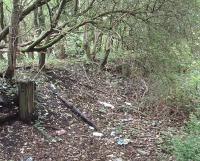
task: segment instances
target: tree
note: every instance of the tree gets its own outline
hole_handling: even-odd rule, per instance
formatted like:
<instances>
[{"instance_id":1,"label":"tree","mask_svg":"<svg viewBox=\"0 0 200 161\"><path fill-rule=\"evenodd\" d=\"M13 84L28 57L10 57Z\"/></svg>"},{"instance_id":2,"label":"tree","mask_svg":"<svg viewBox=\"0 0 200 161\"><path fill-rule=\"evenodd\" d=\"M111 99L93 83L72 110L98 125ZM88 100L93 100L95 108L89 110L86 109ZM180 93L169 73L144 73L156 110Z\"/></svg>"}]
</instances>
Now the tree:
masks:
<instances>
[{"instance_id":1,"label":"tree","mask_svg":"<svg viewBox=\"0 0 200 161\"><path fill-rule=\"evenodd\" d=\"M4 13L3 0L0 0L0 33L4 28ZM0 52L0 59L3 59L3 52Z\"/></svg>"},{"instance_id":2,"label":"tree","mask_svg":"<svg viewBox=\"0 0 200 161\"><path fill-rule=\"evenodd\" d=\"M38 11L37 15L34 16L38 16L34 19L38 19L38 24L36 24L36 21L35 24L36 25L39 25L35 27L38 27L37 31L39 36L42 32L43 31L45 30L45 24L46 26L45 21L45 16L43 11L43 7L39 7L39 11ZM45 51L40 51L39 54L39 69L45 69L45 64L46 54L45 52L47 51L43 50Z\"/></svg>"},{"instance_id":3,"label":"tree","mask_svg":"<svg viewBox=\"0 0 200 161\"><path fill-rule=\"evenodd\" d=\"M1 32L4 28L4 11L3 4L3 0L0 0L0 30Z\"/></svg>"},{"instance_id":4,"label":"tree","mask_svg":"<svg viewBox=\"0 0 200 161\"><path fill-rule=\"evenodd\" d=\"M18 52L18 43L19 23L20 7L20 3L19 5L20 0L13 0L13 8L11 18L11 25L9 29L9 43L8 60L8 67L6 71L5 77L9 79L11 79L14 75L15 70L16 66L16 56Z\"/></svg>"},{"instance_id":5,"label":"tree","mask_svg":"<svg viewBox=\"0 0 200 161\"><path fill-rule=\"evenodd\" d=\"M154 52L152 49L156 47L166 49L170 47L169 35L173 36L173 41L177 41L184 30L188 31L182 22L189 22L185 20L189 17L189 12L195 5L196 0L192 0L189 4L187 0L174 0L170 1L166 0L149 0L139 1L121 0L117 1L91 0L86 2L82 0L60 0L56 1L52 0L36 0L32 2L28 1L23 1L22 11L19 15L19 22L30 20L39 23L39 19L45 16L45 25L37 24L39 29L43 26L42 32L36 35L34 39L30 39L27 35L34 35L35 32L30 23L27 23L26 28L30 28L27 34L23 35L24 39L29 42L23 42L19 44L19 50L22 52L43 52L40 55L39 67L41 68L45 66L46 53L49 48L55 45L65 37L70 35L72 33L80 37L83 36L82 32L84 32L84 40L82 43L88 57L91 61L95 60L99 42L103 46L106 42L102 38L102 34L104 38L109 35L112 37L113 45L113 49L121 47L124 50L128 50L132 52L142 51L150 53ZM8 34L10 24L8 23L0 33L0 41L4 40ZM43 16L39 16L33 20L29 15L32 11L36 12L42 5ZM159 39L159 34L164 36L160 36L164 41ZM104 59L110 55L106 53Z\"/></svg>"}]
</instances>

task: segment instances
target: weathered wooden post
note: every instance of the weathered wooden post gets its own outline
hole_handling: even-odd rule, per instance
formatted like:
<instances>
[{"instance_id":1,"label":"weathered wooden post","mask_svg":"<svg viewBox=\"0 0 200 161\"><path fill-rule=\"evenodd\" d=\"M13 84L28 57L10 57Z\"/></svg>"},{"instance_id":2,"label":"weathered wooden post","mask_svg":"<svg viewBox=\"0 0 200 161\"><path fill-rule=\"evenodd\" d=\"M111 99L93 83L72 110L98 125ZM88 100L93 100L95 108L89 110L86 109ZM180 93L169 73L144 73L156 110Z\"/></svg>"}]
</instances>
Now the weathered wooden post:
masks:
<instances>
[{"instance_id":1,"label":"weathered wooden post","mask_svg":"<svg viewBox=\"0 0 200 161\"><path fill-rule=\"evenodd\" d=\"M27 80L21 80L23 81L19 81L19 87L18 85L19 95L19 114L20 120L21 120L28 123L29 122L33 119L33 115L35 110L34 97L35 83L33 81Z\"/></svg>"}]
</instances>

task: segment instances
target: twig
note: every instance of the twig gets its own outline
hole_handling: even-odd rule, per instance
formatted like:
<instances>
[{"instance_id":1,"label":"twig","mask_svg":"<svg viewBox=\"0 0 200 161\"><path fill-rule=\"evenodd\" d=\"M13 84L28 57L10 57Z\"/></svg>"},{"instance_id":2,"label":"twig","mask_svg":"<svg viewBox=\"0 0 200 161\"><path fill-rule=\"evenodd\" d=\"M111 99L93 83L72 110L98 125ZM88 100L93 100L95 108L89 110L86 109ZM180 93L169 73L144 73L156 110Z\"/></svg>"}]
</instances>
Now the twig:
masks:
<instances>
[{"instance_id":1,"label":"twig","mask_svg":"<svg viewBox=\"0 0 200 161\"><path fill-rule=\"evenodd\" d=\"M45 63L42 67L36 74L33 78L32 80L34 81L41 72L45 66Z\"/></svg>"}]
</instances>

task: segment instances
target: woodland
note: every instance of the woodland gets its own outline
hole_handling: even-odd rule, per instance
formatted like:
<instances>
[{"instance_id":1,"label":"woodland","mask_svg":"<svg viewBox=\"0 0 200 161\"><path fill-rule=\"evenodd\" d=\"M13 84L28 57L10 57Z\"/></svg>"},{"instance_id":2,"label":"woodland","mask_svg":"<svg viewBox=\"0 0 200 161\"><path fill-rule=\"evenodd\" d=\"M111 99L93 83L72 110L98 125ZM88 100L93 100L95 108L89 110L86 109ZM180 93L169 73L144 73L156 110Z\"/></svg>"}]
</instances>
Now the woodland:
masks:
<instances>
[{"instance_id":1,"label":"woodland","mask_svg":"<svg viewBox=\"0 0 200 161\"><path fill-rule=\"evenodd\" d=\"M0 0L0 161L148 161L200 161L200 58L200 14L200 0Z\"/></svg>"}]
</instances>

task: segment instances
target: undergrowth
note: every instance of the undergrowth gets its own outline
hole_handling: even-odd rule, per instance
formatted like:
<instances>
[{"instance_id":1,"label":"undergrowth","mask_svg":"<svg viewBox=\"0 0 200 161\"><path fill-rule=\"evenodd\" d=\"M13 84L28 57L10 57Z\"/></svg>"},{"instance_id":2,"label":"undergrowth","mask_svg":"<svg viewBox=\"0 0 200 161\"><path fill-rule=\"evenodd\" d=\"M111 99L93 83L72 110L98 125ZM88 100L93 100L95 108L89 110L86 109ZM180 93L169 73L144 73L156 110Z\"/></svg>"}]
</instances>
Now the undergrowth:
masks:
<instances>
[{"instance_id":1,"label":"undergrowth","mask_svg":"<svg viewBox=\"0 0 200 161\"><path fill-rule=\"evenodd\" d=\"M200 108L200 63L194 53L191 53L190 47L184 42L176 46L171 47L170 51L166 52L159 51L155 51L151 53L138 54L134 52L121 56L121 54L111 54L110 60L116 64L116 58L122 62L133 63L133 68L136 67L133 60L136 60L142 64L145 67L139 69L143 70L148 69L144 72L150 72L146 76L146 80L148 80L148 87L149 89L148 94L143 101L150 103L155 103L159 104L159 101L164 101L167 106L176 108L176 110L181 110L187 113L195 112L189 116L189 120L183 130L177 133L170 136L170 144L169 142L165 144L165 149L170 149L169 152L179 161L200 161L200 114L198 111ZM183 122L186 120L179 120ZM144 79L142 77L138 79Z\"/></svg>"},{"instance_id":2,"label":"undergrowth","mask_svg":"<svg viewBox=\"0 0 200 161\"><path fill-rule=\"evenodd\" d=\"M7 64L8 63L4 60L0 60L0 72L1 74L4 70L5 71Z\"/></svg>"},{"instance_id":3,"label":"undergrowth","mask_svg":"<svg viewBox=\"0 0 200 161\"><path fill-rule=\"evenodd\" d=\"M199 161L200 159L200 122L199 117L193 114L190 115L190 119L189 121L180 135L178 135L174 136L171 140L171 151L178 161L190 161L188 160L195 161Z\"/></svg>"}]
</instances>

